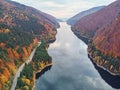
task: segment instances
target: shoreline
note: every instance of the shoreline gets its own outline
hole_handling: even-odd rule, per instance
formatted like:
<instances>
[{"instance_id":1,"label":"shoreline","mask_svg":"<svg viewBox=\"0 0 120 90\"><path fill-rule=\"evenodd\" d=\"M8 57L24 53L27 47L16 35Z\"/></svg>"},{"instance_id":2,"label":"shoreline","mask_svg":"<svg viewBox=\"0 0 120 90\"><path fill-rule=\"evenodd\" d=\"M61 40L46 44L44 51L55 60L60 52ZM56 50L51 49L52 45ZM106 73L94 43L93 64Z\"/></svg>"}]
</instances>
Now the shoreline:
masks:
<instances>
[{"instance_id":1,"label":"shoreline","mask_svg":"<svg viewBox=\"0 0 120 90\"><path fill-rule=\"evenodd\" d=\"M88 56L92 62L96 64L96 65L109 73L114 76L120 76L120 75L112 72L106 68L100 65L95 62L94 61L94 60L91 55L90 55L88 51L87 50ZM86 44L87 44L87 47L89 43L89 39L87 37L83 36L82 36L74 30L71 28L74 34Z\"/></svg>"},{"instance_id":2,"label":"shoreline","mask_svg":"<svg viewBox=\"0 0 120 90\"><path fill-rule=\"evenodd\" d=\"M41 70L34 71L33 75L34 73L33 78L33 83L34 85L33 84L32 90L35 90L36 86L36 82L37 78L36 80L36 74L39 73L40 73L45 69L53 65L52 61L51 63L49 63L42 68L41 69ZM55 31L54 38L48 40L48 46L51 42L52 43L56 41L56 37L55 37L57 33L57 28ZM58 26L58 28L59 28L59 27ZM47 52L48 54L48 51Z\"/></svg>"},{"instance_id":3,"label":"shoreline","mask_svg":"<svg viewBox=\"0 0 120 90\"><path fill-rule=\"evenodd\" d=\"M120 76L119 74L112 73L112 72L100 65L96 63L90 54L88 52L88 56L93 63L94 63L99 67L106 71L110 74L114 76Z\"/></svg>"},{"instance_id":4,"label":"shoreline","mask_svg":"<svg viewBox=\"0 0 120 90\"><path fill-rule=\"evenodd\" d=\"M48 67L53 65L53 63L52 63L45 65L42 69L35 72L34 73L34 81L33 79L34 83L32 90L35 90L36 84L36 74L42 72L42 70L46 69L44 68L48 68Z\"/></svg>"},{"instance_id":5,"label":"shoreline","mask_svg":"<svg viewBox=\"0 0 120 90\"><path fill-rule=\"evenodd\" d=\"M17 71L14 77L10 90L14 90L16 87L18 79L19 78L21 73L23 70L25 66L25 64L29 64L31 62L34 55L36 51L37 47L39 47L41 43L42 42L38 42L38 43L35 47L31 52L29 56L25 62L24 62L19 66Z\"/></svg>"},{"instance_id":6,"label":"shoreline","mask_svg":"<svg viewBox=\"0 0 120 90\"><path fill-rule=\"evenodd\" d=\"M86 44L88 45L89 41L90 40L86 37L81 35L75 30L74 31L71 27L72 32L81 40Z\"/></svg>"},{"instance_id":7,"label":"shoreline","mask_svg":"<svg viewBox=\"0 0 120 90\"><path fill-rule=\"evenodd\" d=\"M34 74L39 73L46 68L53 65L53 63L52 63L45 65L42 69L37 71L38 72L34 72L36 73Z\"/></svg>"}]
</instances>

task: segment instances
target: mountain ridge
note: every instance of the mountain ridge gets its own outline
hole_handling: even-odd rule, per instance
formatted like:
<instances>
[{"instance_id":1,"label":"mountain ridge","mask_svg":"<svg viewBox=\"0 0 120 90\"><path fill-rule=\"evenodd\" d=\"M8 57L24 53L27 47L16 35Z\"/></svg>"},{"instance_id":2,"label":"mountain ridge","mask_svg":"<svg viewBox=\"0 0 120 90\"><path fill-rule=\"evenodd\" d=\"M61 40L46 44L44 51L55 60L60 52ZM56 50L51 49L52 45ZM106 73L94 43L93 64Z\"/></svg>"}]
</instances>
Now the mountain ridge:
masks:
<instances>
[{"instance_id":1,"label":"mountain ridge","mask_svg":"<svg viewBox=\"0 0 120 90\"><path fill-rule=\"evenodd\" d=\"M112 20L118 16L120 11L119 12L120 8L120 1L118 1L120 0L116 1L109 5L103 9L90 15L86 16L81 19L74 25L71 27L75 27L73 28L76 29L76 30L81 32L81 34L83 34L85 36L89 37L89 38L94 36L94 34L96 31L97 30L102 27L108 24L109 22L110 24Z\"/></svg>"},{"instance_id":2,"label":"mountain ridge","mask_svg":"<svg viewBox=\"0 0 120 90\"><path fill-rule=\"evenodd\" d=\"M73 25L79 20L83 17L96 12L100 10L106 6L97 6L99 7L94 7L85 11L83 11L75 15L69 19L67 21L68 24Z\"/></svg>"}]
</instances>

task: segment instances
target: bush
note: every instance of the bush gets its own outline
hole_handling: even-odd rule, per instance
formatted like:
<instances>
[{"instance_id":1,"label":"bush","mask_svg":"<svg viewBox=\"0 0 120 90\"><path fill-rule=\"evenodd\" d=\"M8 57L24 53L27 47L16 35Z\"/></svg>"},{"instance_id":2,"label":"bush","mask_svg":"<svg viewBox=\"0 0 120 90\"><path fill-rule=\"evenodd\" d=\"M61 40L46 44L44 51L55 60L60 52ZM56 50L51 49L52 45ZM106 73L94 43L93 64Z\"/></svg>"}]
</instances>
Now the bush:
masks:
<instances>
[{"instance_id":1,"label":"bush","mask_svg":"<svg viewBox=\"0 0 120 90\"><path fill-rule=\"evenodd\" d=\"M37 49L35 54L33 58L33 61L35 62L44 61L42 62L51 61L52 58L48 55L47 51L45 45L46 47L46 44L42 42L41 44Z\"/></svg>"}]
</instances>

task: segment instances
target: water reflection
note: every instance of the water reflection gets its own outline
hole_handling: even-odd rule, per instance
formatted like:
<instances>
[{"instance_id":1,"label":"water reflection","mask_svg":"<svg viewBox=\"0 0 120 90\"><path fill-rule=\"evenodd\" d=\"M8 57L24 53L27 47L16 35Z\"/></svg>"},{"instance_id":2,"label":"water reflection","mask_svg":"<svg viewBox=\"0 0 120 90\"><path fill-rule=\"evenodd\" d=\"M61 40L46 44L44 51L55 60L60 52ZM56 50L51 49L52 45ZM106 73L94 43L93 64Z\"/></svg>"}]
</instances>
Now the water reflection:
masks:
<instances>
[{"instance_id":1,"label":"water reflection","mask_svg":"<svg viewBox=\"0 0 120 90\"><path fill-rule=\"evenodd\" d=\"M53 64L52 68L39 78L37 79L36 86L36 90L115 90L103 80L97 71L94 67L92 63L88 57L87 50L87 45L77 38L70 29L70 25L69 27L66 23L59 23L61 24L61 28L59 29L56 37L56 41L52 44L50 46L48 50L48 53L52 56Z\"/></svg>"},{"instance_id":2,"label":"water reflection","mask_svg":"<svg viewBox=\"0 0 120 90\"><path fill-rule=\"evenodd\" d=\"M36 73L36 78L37 80L40 76L44 75L45 72L51 69L52 65L49 66L45 68L39 72Z\"/></svg>"},{"instance_id":3,"label":"water reflection","mask_svg":"<svg viewBox=\"0 0 120 90\"><path fill-rule=\"evenodd\" d=\"M116 75L116 76L110 74L110 73L103 69L97 66L96 63L95 64L91 58L91 62L92 62L94 66L97 70L101 76L103 80L104 78L105 82L106 82L111 86L114 88L119 89L120 89L120 76ZM88 56L90 59L89 55Z\"/></svg>"}]
</instances>

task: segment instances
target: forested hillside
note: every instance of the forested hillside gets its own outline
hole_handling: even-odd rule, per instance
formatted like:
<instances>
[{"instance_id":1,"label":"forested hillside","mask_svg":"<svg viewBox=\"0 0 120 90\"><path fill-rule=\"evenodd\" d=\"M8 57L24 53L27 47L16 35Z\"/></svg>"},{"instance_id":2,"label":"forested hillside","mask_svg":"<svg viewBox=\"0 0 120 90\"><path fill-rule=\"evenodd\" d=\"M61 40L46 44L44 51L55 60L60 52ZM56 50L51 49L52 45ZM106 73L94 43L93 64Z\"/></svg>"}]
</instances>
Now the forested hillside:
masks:
<instances>
[{"instance_id":1,"label":"forested hillside","mask_svg":"<svg viewBox=\"0 0 120 90\"><path fill-rule=\"evenodd\" d=\"M88 45L88 53L98 65L103 66L103 68L104 68L115 74L120 74L120 47L119 49L120 43L120 0L118 0L116 1L102 9L94 13L84 17L79 20L76 24L72 26L72 29L75 34L82 39L82 40L87 41Z\"/></svg>"},{"instance_id":2,"label":"forested hillside","mask_svg":"<svg viewBox=\"0 0 120 90\"><path fill-rule=\"evenodd\" d=\"M40 39L43 40L43 39L48 40L52 38L53 39L55 39L56 29L59 25L54 17L42 12L35 9L31 7L28 7L24 5L14 2L7 0L0 0L0 90L9 90L13 79L16 72L18 68L28 57L33 49L37 44ZM44 38L45 37L47 38Z\"/></svg>"}]
</instances>

